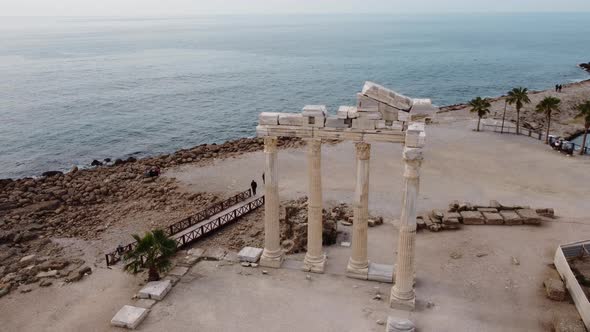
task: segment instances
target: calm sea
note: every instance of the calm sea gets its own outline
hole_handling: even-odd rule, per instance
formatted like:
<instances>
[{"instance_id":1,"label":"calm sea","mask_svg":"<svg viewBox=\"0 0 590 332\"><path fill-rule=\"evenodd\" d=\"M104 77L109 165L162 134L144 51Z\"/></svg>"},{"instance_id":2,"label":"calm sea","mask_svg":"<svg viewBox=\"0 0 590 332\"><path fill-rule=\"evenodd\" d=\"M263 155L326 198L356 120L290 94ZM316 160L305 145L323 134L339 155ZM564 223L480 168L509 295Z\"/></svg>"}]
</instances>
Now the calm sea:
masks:
<instances>
[{"instance_id":1,"label":"calm sea","mask_svg":"<svg viewBox=\"0 0 590 332\"><path fill-rule=\"evenodd\" d=\"M114 18L0 18L0 178L37 175L46 170L68 169L73 165L86 165L94 159L160 154L191 146L253 135L258 113L265 111L297 112L306 104L327 104L333 113L338 105L352 104L364 81L372 80L414 97L430 97L439 105L463 102L477 95L496 97L515 85L544 90L552 85L590 78L575 65L590 60L590 14L521 14L517 15L369 16L231 16L136 19Z\"/></svg>"}]
</instances>

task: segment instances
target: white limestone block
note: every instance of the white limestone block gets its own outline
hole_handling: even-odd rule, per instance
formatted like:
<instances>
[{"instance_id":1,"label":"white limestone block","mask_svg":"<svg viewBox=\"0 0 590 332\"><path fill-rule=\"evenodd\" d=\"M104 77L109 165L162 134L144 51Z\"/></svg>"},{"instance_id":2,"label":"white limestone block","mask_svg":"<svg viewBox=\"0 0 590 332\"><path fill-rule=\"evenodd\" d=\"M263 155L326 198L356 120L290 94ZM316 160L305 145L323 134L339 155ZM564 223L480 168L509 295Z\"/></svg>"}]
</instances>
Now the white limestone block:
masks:
<instances>
[{"instance_id":1,"label":"white limestone block","mask_svg":"<svg viewBox=\"0 0 590 332\"><path fill-rule=\"evenodd\" d=\"M156 281L150 282L139 291L138 296L139 298L148 299L162 300L172 288L171 280L162 280L160 281Z\"/></svg>"},{"instance_id":2,"label":"white limestone block","mask_svg":"<svg viewBox=\"0 0 590 332\"><path fill-rule=\"evenodd\" d=\"M362 90L362 94L378 101L403 110L409 110L412 105L412 99L380 85L369 81L366 81L364 85Z\"/></svg>"},{"instance_id":3,"label":"white limestone block","mask_svg":"<svg viewBox=\"0 0 590 332\"><path fill-rule=\"evenodd\" d=\"M375 130L376 120L373 120L365 118L355 118L357 119L353 119L352 126L352 128L366 130Z\"/></svg>"},{"instance_id":4,"label":"white limestone block","mask_svg":"<svg viewBox=\"0 0 590 332\"><path fill-rule=\"evenodd\" d=\"M135 329L146 317L149 311L148 309L126 305L125 304L115 315L111 321L111 325L124 328Z\"/></svg>"},{"instance_id":5,"label":"white limestone block","mask_svg":"<svg viewBox=\"0 0 590 332\"><path fill-rule=\"evenodd\" d=\"M304 117L303 123L303 127L319 128L323 128L325 125L325 120L326 118L322 116L305 116L304 114L303 119Z\"/></svg>"},{"instance_id":6,"label":"white limestone block","mask_svg":"<svg viewBox=\"0 0 590 332\"><path fill-rule=\"evenodd\" d=\"M262 256L263 249L259 248L251 247L244 247L238 254L238 258L240 262L244 262L255 263L259 261L261 254Z\"/></svg>"},{"instance_id":7,"label":"white limestone block","mask_svg":"<svg viewBox=\"0 0 590 332\"><path fill-rule=\"evenodd\" d=\"M349 111L354 110L356 111L356 107L352 106L340 106L337 112L337 117L340 119L347 119Z\"/></svg>"},{"instance_id":8,"label":"white limestone block","mask_svg":"<svg viewBox=\"0 0 590 332\"><path fill-rule=\"evenodd\" d=\"M425 124L422 122L413 122L408 125L406 132L406 136L405 143L407 147L423 147L425 142Z\"/></svg>"},{"instance_id":9,"label":"white limestone block","mask_svg":"<svg viewBox=\"0 0 590 332\"><path fill-rule=\"evenodd\" d=\"M384 120L377 120L376 123L376 129L388 129L386 125L386 121Z\"/></svg>"},{"instance_id":10,"label":"white limestone block","mask_svg":"<svg viewBox=\"0 0 590 332\"><path fill-rule=\"evenodd\" d=\"M317 116L326 117L327 115L327 109L325 105L305 105L302 111L302 115L305 116L310 116L319 117Z\"/></svg>"},{"instance_id":11,"label":"white limestone block","mask_svg":"<svg viewBox=\"0 0 590 332\"><path fill-rule=\"evenodd\" d=\"M373 110L378 110L380 102L376 100L361 93L357 93L357 108L360 110L365 110L369 111Z\"/></svg>"},{"instance_id":12,"label":"white limestone block","mask_svg":"<svg viewBox=\"0 0 590 332\"><path fill-rule=\"evenodd\" d=\"M380 103L378 109L381 113L383 117L383 120L392 121L397 121L398 119L398 115L399 109L396 108L383 103Z\"/></svg>"},{"instance_id":13,"label":"white limestone block","mask_svg":"<svg viewBox=\"0 0 590 332\"><path fill-rule=\"evenodd\" d=\"M410 113L405 111L401 111L401 109L398 113L397 119L398 121L407 122L410 120Z\"/></svg>"},{"instance_id":14,"label":"white limestone block","mask_svg":"<svg viewBox=\"0 0 590 332\"><path fill-rule=\"evenodd\" d=\"M278 124L280 125L297 126L302 126L303 124L304 118L302 114L296 113L280 113L278 119Z\"/></svg>"},{"instance_id":15,"label":"white limestone block","mask_svg":"<svg viewBox=\"0 0 590 332\"><path fill-rule=\"evenodd\" d=\"M260 137L269 136L268 129L268 127L266 126L262 126L258 125L256 128L256 133L257 137Z\"/></svg>"},{"instance_id":16,"label":"white limestone block","mask_svg":"<svg viewBox=\"0 0 590 332\"><path fill-rule=\"evenodd\" d=\"M278 120L279 116L280 113L272 112L263 112L259 114L259 125L277 125L279 124Z\"/></svg>"},{"instance_id":17,"label":"white limestone block","mask_svg":"<svg viewBox=\"0 0 590 332\"><path fill-rule=\"evenodd\" d=\"M383 119L382 114L378 111L370 111L372 112L362 111L364 112L359 112L359 118L364 118L374 120L381 120Z\"/></svg>"},{"instance_id":18,"label":"white limestone block","mask_svg":"<svg viewBox=\"0 0 590 332\"><path fill-rule=\"evenodd\" d=\"M346 121L345 119L341 119L337 117L328 117L327 119L326 117L325 127L328 128L349 128L350 126Z\"/></svg>"},{"instance_id":19,"label":"white limestone block","mask_svg":"<svg viewBox=\"0 0 590 332\"><path fill-rule=\"evenodd\" d=\"M354 107L355 108L350 108L348 111L348 117L349 119L353 119L358 118L359 115L358 108Z\"/></svg>"}]
</instances>

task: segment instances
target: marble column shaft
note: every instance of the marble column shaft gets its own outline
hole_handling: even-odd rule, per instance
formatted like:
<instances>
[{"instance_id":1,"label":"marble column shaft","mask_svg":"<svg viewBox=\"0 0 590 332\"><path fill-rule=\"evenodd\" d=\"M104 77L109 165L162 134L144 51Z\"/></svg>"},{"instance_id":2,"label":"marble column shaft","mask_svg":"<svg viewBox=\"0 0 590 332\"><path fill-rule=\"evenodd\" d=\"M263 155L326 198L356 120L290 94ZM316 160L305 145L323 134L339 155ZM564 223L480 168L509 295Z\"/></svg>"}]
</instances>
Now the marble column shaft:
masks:
<instances>
[{"instance_id":1,"label":"marble column shaft","mask_svg":"<svg viewBox=\"0 0 590 332\"><path fill-rule=\"evenodd\" d=\"M415 305L414 279L415 265L415 241L417 224L416 223L416 203L419 181L419 171L423 157L421 148L417 148L405 147L403 155L405 163L404 180L404 191L399 233L397 261L395 275L395 284L391 289L390 304L392 308L413 310Z\"/></svg>"},{"instance_id":2,"label":"marble column shaft","mask_svg":"<svg viewBox=\"0 0 590 332\"><path fill-rule=\"evenodd\" d=\"M322 216L322 192L321 169L321 139L310 139L307 141L308 149L308 222L307 245L307 252L304 261L303 270L319 273L323 273L326 260L322 245L322 235L323 231Z\"/></svg>"},{"instance_id":3,"label":"marble column shaft","mask_svg":"<svg viewBox=\"0 0 590 332\"><path fill-rule=\"evenodd\" d=\"M280 268L284 255L280 243L279 205L278 184L277 137L264 137L264 152L266 160L265 169L265 237L265 246L260 261L260 266Z\"/></svg>"},{"instance_id":4,"label":"marble column shaft","mask_svg":"<svg viewBox=\"0 0 590 332\"><path fill-rule=\"evenodd\" d=\"M368 214L369 176L370 144L360 142L356 144L356 185L353 206L354 219L353 222L352 248L352 254L349 260L347 270L348 276L364 279L368 279L368 259L367 248Z\"/></svg>"}]
</instances>

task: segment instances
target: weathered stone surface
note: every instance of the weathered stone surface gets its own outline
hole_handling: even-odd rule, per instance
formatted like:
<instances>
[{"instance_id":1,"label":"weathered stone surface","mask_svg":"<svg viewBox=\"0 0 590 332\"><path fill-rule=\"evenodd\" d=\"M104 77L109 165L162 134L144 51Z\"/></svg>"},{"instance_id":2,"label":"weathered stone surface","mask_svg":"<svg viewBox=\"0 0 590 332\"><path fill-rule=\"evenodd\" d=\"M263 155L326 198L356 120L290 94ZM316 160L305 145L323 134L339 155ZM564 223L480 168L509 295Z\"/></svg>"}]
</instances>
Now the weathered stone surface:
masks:
<instances>
[{"instance_id":1,"label":"weathered stone surface","mask_svg":"<svg viewBox=\"0 0 590 332\"><path fill-rule=\"evenodd\" d=\"M247 262L254 263L258 262L263 251L263 249L259 248L249 247L245 247L238 253L238 257L241 262Z\"/></svg>"},{"instance_id":2,"label":"weathered stone surface","mask_svg":"<svg viewBox=\"0 0 590 332\"><path fill-rule=\"evenodd\" d=\"M379 105L382 104L378 101L361 93L357 93L357 108L359 109L368 110L372 110L376 111L379 110Z\"/></svg>"},{"instance_id":3,"label":"weathered stone surface","mask_svg":"<svg viewBox=\"0 0 590 332\"><path fill-rule=\"evenodd\" d=\"M370 263L368 271L368 280L389 283L393 283L394 269L393 265L382 264Z\"/></svg>"},{"instance_id":4,"label":"weathered stone surface","mask_svg":"<svg viewBox=\"0 0 590 332\"><path fill-rule=\"evenodd\" d=\"M464 211L460 212L461 216L462 216L463 224L468 225L480 225L485 224L485 219L483 215L478 211Z\"/></svg>"},{"instance_id":5,"label":"weathered stone surface","mask_svg":"<svg viewBox=\"0 0 590 332\"><path fill-rule=\"evenodd\" d=\"M410 119L410 113L405 111L400 110L397 114L397 120L403 122L408 122Z\"/></svg>"},{"instance_id":6,"label":"weathered stone surface","mask_svg":"<svg viewBox=\"0 0 590 332\"><path fill-rule=\"evenodd\" d=\"M400 319L390 316L389 316L387 320L386 328L386 332L415 332L415 326L413 322L409 320L405 319Z\"/></svg>"},{"instance_id":7,"label":"weathered stone surface","mask_svg":"<svg viewBox=\"0 0 590 332\"><path fill-rule=\"evenodd\" d=\"M556 314L553 318L553 331L558 332L585 332L586 330L584 324L579 315L573 313L571 314Z\"/></svg>"},{"instance_id":8,"label":"weathered stone surface","mask_svg":"<svg viewBox=\"0 0 590 332\"><path fill-rule=\"evenodd\" d=\"M484 213L497 213L498 211L498 209L496 208L489 208L479 207L481 208L477 208L477 211Z\"/></svg>"},{"instance_id":9,"label":"weathered stone surface","mask_svg":"<svg viewBox=\"0 0 590 332\"><path fill-rule=\"evenodd\" d=\"M156 301L157 300L149 299L138 299L134 304L135 308L136 307L147 309L150 309L155 305Z\"/></svg>"},{"instance_id":10,"label":"weathered stone surface","mask_svg":"<svg viewBox=\"0 0 590 332\"><path fill-rule=\"evenodd\" d=\"M189 268L185 266L176 266L176 267L169 271L168 274L168 275L180 277L184 276L187 272L188 272Z\"/></svg>"},{"instance_id":11,"label":"weathered stone surface","mask_svg":"<svg viewBox=\"0 0 590 332\"><path fill-rule=\"evenodd\" d=\"M538 214L534 210L530 209L519 209L515 212L524 220L522 221L526 224L540 224L541 220Z\"/></svg>"},{"instance_id":12,"label":"weathered stone surface","mask_svg":"<svg viewBox=\"0 0 590 332\"><path fill-rule=\"evenodd\" d=\"M280 113L278 119L278 124L280 125L297 126L302 126L303 124L304 118L302 114L296 113Z\"/></svg>"},{"instance_id":13,"label":"weathered stone surface","mask_svg":"<svg viewBox=\"0 0 590 332\"><path fill-rule=\"evenodd\" d=\"M544 281L544 285L548 298L555 301L564 301L566 297L566 289L564 284L562 280L554 278L549 278Z\"/></svg>"},{"instance_id":14,"label":"weathered stone surface","mask_svg":"<svg viewBox=\"0 0 590 332\"><path fill-rule=\"evenodd\" d=\"M413 99L412 102L412 106L410 112L412 116L433 116L438 110L438 108L432 105L432 103L430 99Z\"/></svg>"},{"instance_id":15,"label":"weathered stone surface","mask_svg":"<svg viewBox=\"0 0 590 332\"><path fill-rule=\"evenodd\" d=\"M460 220L461 216L459 213L455 212L444 212L443 215L443 223L447 223L447 221L451 219Z\"/></svg>"},{"instance_id":16,"label":"weathered stone surface","mask_svg":"<svg viewBox=\"0 0 590 332\"><path fill-rule=\"evenodd\" d=\"M322 116L304 116L303 125L303 127L312 128L322 128L325 126L325 122L326 118Z\"/></svg>"},{"instance_id":17,"label":"weathered stone surface","mask_svg":"<svg viewBox=\"0 0 590 332\"><path fill-rule=\"evenodd\" d=\"M374 130L376 127L376 120L366 119L368 118L362 118L358 117L358 118L352 120L352 128L366 130Z\"/></svg>"},{"instance_id":18,"label":"weathered stone surface","mask_svg":"<svg viewBox=\"0 0 590 332\"><path fill-rule=\"evenodd\" d=\"M483 212L483 215L485 219L485 223L489 225L500 225L504 224L504 220L500 214L499 213Z\"/></svg>"},{"instance_id":19,"label":"weathered stone surface","mask_svg":"<svg viewBox=\"0 0 590 332\"><path fill-rule=\"evenodd\" d=\"M337 111L337 118L342 119L348 119L348 116L349 112L356 112L357 108L353 106L340 106L338 110Z\"/></svg>"},{"instance_id":20,"label":"weathered stone surface","mask_svg":"<svg viewBox=\"0 0 590 332\"><path fill-rule=\"evenodd\" d=\"M458 219L454 218L449 218L444 220L442 225L443 229L449 230L453 230L458 229L461 227L460 221Z\"/></svg>"},{"instance_id":21,"label":"weathered stone surface","mask_svg":"<svg viewBox=\"0 0 590 332\"><path fill-rule=\"evenodd\" d=\"M214 247L210 248L207 248L202 257L208 260L213 260L218 261L223 259L223 258L226 254L226 250L220 247Z\"/></svg>"},{"instance_id":22,"label":"weathered stone surface","mask_svg":"<svg viewBox=\"0 0 590 332\"><path fill-rule=\"evenodd\" d=\"M202 257L204 255L205 251L205 249L201 248L195 248L188 250L187 254L193 256L198 257Z\"/></svg>"},{"instance_id":23,"label":"weathered stone surface","mask_svg":"<svg viewBox=\"0 0 590 332\"><path fill-rule=\"evenodd\" d=\"M259 114L259 124L262 125L278 125L279 123L278 121L280 113L272 112L263 112Z\"/></svg>"},{"instance_id":24,"label":"weathered stone surface","mask_svg":"<svg viewBox=\"0 0 590 332\"><path fill-rule=\"evenodd\" d=\"M113 326L129 328L130 329L134 329L144 320L147 315L149 311L147 309L128 305L124 305L115 315L110 322Z\"/></svg>"},{"instance_id":25,"label":"weathered stone surface","mask_svg":"<svg viewBox=\"0 0 590 332\"><path fill-rule=\"evenodd\" d=\"M536 209L535 212L539 215L545 217L553 218L554 216L554 209L552 208L539 208L541 209Z\"/></svg>"},{"instance_id":26,"label":"weathered stone surface","mask_svg":"<svg viewBox=\"0 0 590 332\"><path fill-rule=\"evenodd\" d=\"M504 211L500 211L500 215L502 216L504 220L506 225L519 225L523 223L522 219L516 212L507 210L502 210Z\"/></svg>"},{"instance_id":27,"label":"weathered stone surface","mask_svg":"<svg viewBox=\"0 0 590 332\"><path fill-rule=\"evenodd\" d=\"M172 284L170 280L163 280L161 281L156 281L150 282L144 287L139 291L138 296L140 298L147 299L162 300L171 289L172 288Z\"/></svg>"},{"instance_id":28,"label":"weathered stone surface","mask_svg":"<svg viewBox=\"0 0 590 332\"><path fill-rule=\"evenodd\" d=\"M381 113L377 111L368 111L360 112L359 110L359 118L364 118L374 120L382 120L383 118Z\"/></svg>"},{"instance_id":29,"label":"weathered stone surface","mask_svg":"<svg viewBox=\"0 0 590 332\"><path fill-rule=\"evenodd\" d=\"M408 110L412 107L412 99L403 95L402 95L373 82L367 81L364 85L362 90L362 94L378 101L382 102L399 109Z\"/></svg>"},{"instance_id":30,"label":"weathered stone surface","mask_svg":"<svg viewBox=\"0 0 590 332\"><path fill-rule=\"evenodd\" d=\"M44 272L40 272L35 276L38 278L54 278L58 275L58 271L56 270L51 270L49 271Z\"/></svg>"},{"instance_id":31,"label":"weathered stone surface","mask_svg":"<svg viewBox=\"0 0 590 332\"><path fill-rule=\"evenodd\" d=\"M325 121L325 127L330 128L335 128L340 129L345 128L349 128L350 126L346 121L346 120L335 117L327 117Z\"/></svg>"}]
</instances>

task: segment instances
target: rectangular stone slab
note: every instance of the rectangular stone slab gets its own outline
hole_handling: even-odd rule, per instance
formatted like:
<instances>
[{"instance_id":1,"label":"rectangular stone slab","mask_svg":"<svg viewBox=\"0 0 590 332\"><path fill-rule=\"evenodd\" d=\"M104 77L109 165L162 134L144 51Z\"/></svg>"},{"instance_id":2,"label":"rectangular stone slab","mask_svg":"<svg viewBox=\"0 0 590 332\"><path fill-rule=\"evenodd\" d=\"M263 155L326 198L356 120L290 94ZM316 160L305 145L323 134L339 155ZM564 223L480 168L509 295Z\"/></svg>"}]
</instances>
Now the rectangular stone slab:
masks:
<instances>
[{"instance_id":1,"label":"rectangular stone slab","mask_svg":"<svg viewBox=\"0 0 590 332\"><path fill-rule=\"evenodd\" d=\"M172 284L170 280L162 280L158 281L150 282L143 288L139 291L138 296L140 298L147 299L162 300L172 288Z\"/></svg>"},{"instance_id":2,"label":"rectangular stone slab","mask_svg":"<svg viewBox=\"0 0 590 332\"><path fill-rule=\"evenodd\" d=\"M484 214L486 224L491 225L500 225L504 224L504 220L502 217L499 213L483 212L483 216Z\"/></svg>"},{"instance_id":3,"label":"rectangular stone slab","mask_svg":"<svg viewBox=\"0 0 590 332\"><path fill-rule=\"evenodd\" d=\"M394 273L394 269L393 265L370 263L368 273L368 280L389 283L393 283Z\"/></svg>"},{"instance_id":4,"label":"rectangular stone slab","mask_svg":"<svg viewBox=\"0 0 590 332\"><path fill-rule=\"evenodd\" d=\"M245 247L238 253L238 257L241 263L242 262L246 262L255 263L259 261L261 254L262 256L263 249L259 248L251 247Z\"/></svg>"},{"instance_id":5,"label":"rectangular stone slab","mask_svg":"<svg viewBox=\"0 0 590 332\"><path fill-rule=\"evenodd\" d=\"M359 118L365 118L373 120L382 120L383 118L381 113L377 111L364 112L360 112L359 110Z\"/></svg>"},{"instance_id":6,"label":"rectangular stone slab","mask_svg":"<svg viewBox=\"0 0 590 332\"><path fill-rule=\"evenodd\" d=\"M535 210L529 209L520 209L515 212L522 218L524 223L527 224L540 224L541 220L539 216L536 212Z\"/></svg>"},{"instance_id":7,"label":"rectangular stone slab","mask_svg":"<svg viewBox=\"0 0 590 332\"><path fill-rule=\"evenodd\" d=\"M485 224L485 220L482 214L478 211L462 211L460 213L463 219L463 224L468 225L481 225Z\"/></svg>"},{"instance_id":8,"label":"rectangular stone slab","mask_svg":"<svg viewBox=\"0 0 590 332\"><path fill-rule=\"evenodd\" d=\"M181 277L185 275L188 272L189 268L184 266L178 266L168 272L168 275L179 277Z\"/></svg>"},{"instance_id":9,"label":"rectangular stone slab","mask_svg":"<svg viewBox=\"0 0 590 332\"><path fill-rule=\"evenodd\" d=\"M259 125L278 125L278 120L280 113L272 112L263 112L259 114Z\"/></svg>"},{"instance_id":10,"label":"rectangular stone slab","mask_svg":"<svg viewBox=\"0 0 590 332\"><path fill-rule=\"evenodd\" d=\"M302 115L305 116L317 116L326 117L327 115L327 109L325 105L305 105L302 111Z\"/></svg>"},{"instance_id":11,"label":"rectangular stone slab","mask_svg":"<svg viewBox=\"0 0 590 332\"><path fill-rule=\"evenodd\" d=\"M304 118L302 114L294 113L280 113L279 116L278 121L279 125L298 126L302 126L303 124Z\"/></svg>"},{"instance_id":12,"label":"rectangular stone slab","mask_svg":"<svg viewBox=\"0 0 590 332\"><path fill-rule=\"evenodd\" d=\"M356 112L356 107L352 106L340 106L337 112L337 118L342 119L346 119L348 118L348 114L350 110L355 110Z\"/></svg>"},{"instance_id":13,"label":"rectangular stone slab","mask_svg":"<svg viewBox=\"0 0 590 332\"><path fill-rule=\"evenodd\" d=\"M147 315L149 311L148 309L126 305L125 304L115 315L111 321L111 325L125 328L134 329L144 320Z\"/></svg>"},{"instance_id":14,"label":"rectangular stone slab","mask_svg":"<svg viewBox=\"0 0 590 332\"><path fill-rule=\"evenodd\" d=\"M341 119L336 117L327 117L325 123L325 127L330 128L348 128L351 126L345 122L345 119Z\"/></svg>"},{"instance_id":15,"label":"rectangular stone slab","mask_svg":"<svg viewBox=\"0 0 590 332\"><path fill-rule=\"evenodd\" d=\"M357 119L353 119L352 126L352 128L358 129L369 130L374 130L376 125L376 120L374 120L363 118L355 118Z\"/></svg>"},{"instance_id":16,"label":"rectangular stone slab","mask_svg":"<svg viewBox=\"0 0 590 332\"><path fill-rule=\"evenodd\" d=\"M506 225L518 225L523 224L523 220L522 219L516 212L512 211L500 211L501 216L503 217Z\"/></svg>"},{"instance_id":17,"label":"rectangular stone slab","mask_svg":"<svg viewBox=\"0 0 590 332\"><path fill-rule=\"evenodd\" d=\"M371 110L378 110L380 102L370 97L366 96L361 93L357 93L357 107L358 109Z\"/></svg>"},{"instance_id":18,"label":"rectangular stone slab","mask_svg":"<svg viewBox=\"0 0 590 332\"><path fill-rule=\"evenodd\" d=\"M409 110L412 105L412 99L380 85L373 82L367 81L364 85L362 90L362 94L378 101L382 102L399 109Z\"/></svg>"}]
</instances>

